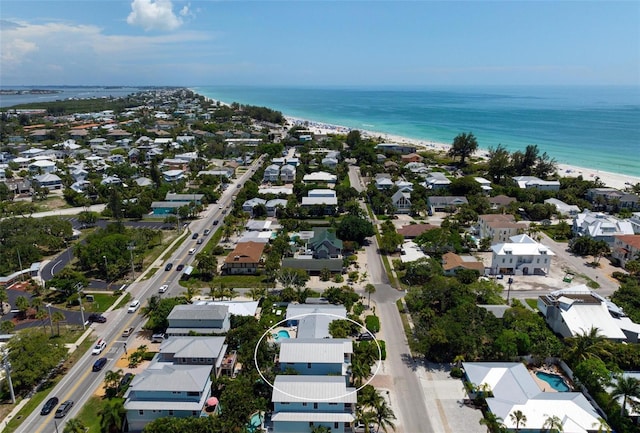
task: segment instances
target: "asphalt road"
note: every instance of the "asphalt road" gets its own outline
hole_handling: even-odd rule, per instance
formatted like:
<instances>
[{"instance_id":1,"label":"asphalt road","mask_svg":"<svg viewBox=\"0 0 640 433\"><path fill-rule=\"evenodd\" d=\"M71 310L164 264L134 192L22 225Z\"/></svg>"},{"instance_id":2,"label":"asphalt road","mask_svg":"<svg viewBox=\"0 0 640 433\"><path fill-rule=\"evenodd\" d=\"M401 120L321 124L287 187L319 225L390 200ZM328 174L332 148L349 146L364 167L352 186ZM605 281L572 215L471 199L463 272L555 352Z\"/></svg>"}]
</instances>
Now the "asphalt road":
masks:
<instances>
[{"instance_id":1,"label":"asphalt road","mask_svg":"<svg viewBox=\"0 0 640 433\"><path fill-rule=\"evenodd\" d=\"M76 403L64 419L55 420L53 412L46 416L40 416L40 406L27 418L15 432L20 433L52 433L63 431L66 420L76 417L83 406L102 384L105 372L114 368L115 362L123 352L126 339L121 337L123 330L129 327L139 328L145 320L139 313L129 315L124 307L106 314L107 322L103 324L92 324L91 327L96 331L88 338L94 342L101 337L108 343L101 356L92 356L90 351L84 354L48 395L57 396L60 401L72 400ZM148 279L133 283L127 288L133 299L139 299L144 307L148 298L156 294L159 287L163 284L169 284L169 289L164 296L177 296L184 290L177 284L182 273L175 271L175 266L173 271L159 271ZM218 204L209 206L200 219L191 223L188 228L193 232L201 233L206 228L212 229L212 235L219 226L212 226L213 220L222 218L223 209L230 205L239 188L235 185L242 184L254 174L252 168L232 183L222 196ZM188 264L192 262L196 255L188 255L188 250L194 247L196 242L189 237L177 249L169 261ZM95 360L103 356L109 360L101 372L93 372L92 367ZM262 163L263 156L254 163L254 168Z\"/></svg>"}]
</instances>

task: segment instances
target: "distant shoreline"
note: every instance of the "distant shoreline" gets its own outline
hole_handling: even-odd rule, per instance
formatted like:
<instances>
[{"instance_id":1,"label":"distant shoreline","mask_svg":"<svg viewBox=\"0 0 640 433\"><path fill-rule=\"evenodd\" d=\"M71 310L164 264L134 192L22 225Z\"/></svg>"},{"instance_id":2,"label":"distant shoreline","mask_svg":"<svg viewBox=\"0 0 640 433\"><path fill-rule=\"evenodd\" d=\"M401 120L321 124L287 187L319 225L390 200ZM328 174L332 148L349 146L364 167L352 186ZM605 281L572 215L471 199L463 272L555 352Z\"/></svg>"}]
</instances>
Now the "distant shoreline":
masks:
<instances>
[{"instance_id":1,"label":"distant shoreline","mask_svg":"<svg viewBox=\"0 0 640 433\"><path fill-rule=\"evenodd\" d=\"M380 137L391 142L413 145L424 150L429 150L443 152L447 152L451 146L450 144L428 140L422 140L395 135L377 131L366 130L321 122L310 119L306 119L288 115L285 113L282 114L291 126L298 124L303 124L307 126L309 130L317 134L347 134L352 130L359 130L364 136L373 138ZM581 176L586 180L593 180L597 177L608 187L624 190L630 184L634 185L640 183L640 176L634 176L593 169L586 168L574 165L562 163L557 163L557 172L559 177L576 177ZM489 151L488 149L478 149L473 156L479 158L486 159ZM224 105L230 105L231 103L208 97L190 88L195 93L213 102L219 102Z\"/></svg>"}]
</instances>

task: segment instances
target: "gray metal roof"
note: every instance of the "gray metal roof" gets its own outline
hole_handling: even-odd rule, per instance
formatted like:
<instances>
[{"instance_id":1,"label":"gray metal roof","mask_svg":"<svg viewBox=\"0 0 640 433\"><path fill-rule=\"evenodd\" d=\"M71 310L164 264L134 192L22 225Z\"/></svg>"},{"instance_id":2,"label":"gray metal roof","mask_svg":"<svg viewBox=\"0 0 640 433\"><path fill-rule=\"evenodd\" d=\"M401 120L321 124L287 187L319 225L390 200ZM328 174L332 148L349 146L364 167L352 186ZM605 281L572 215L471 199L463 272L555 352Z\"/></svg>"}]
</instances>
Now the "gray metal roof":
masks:
<instances>
[{"instance_id":1,"label":"gray metal roof","mask_svg":"<svg viewBox=\"0 0 640 433\"><path fill-rule=\"evenodd\" d=\"M357 403L356 388L346 387L346 380L344 376L319 376L311 375L307 376L297 375L277 375L274 383L274 387L272 397L272 402L320 402L343 403Z\"/></svg>"},{"instance_id":2,"label":"gray metal roof","mask_svg":"<svg viewBox=\"0 0 640 433\"><path fill-rule=\"evenodd\" d=\"M128 394L135 392L165 391L202 392L209 378L212 369L212 365L175 365L170 363L156 362L148 367L145 371L136 375L131 383Z\"/></svg>"},{"instance_id":3,"label":"gray metal roof","mask_svg":"<svg viewBox=\"0 0 640 433\"><path fill-rule=\"evenodd\" d=\"M297 338L295 339L284 340L280 342L280 349L279 360L283 363L344 363L344 354L353 352L352 340L346 339L305 339Z\"/></svg>"},{"instance_id":4,"label":"gray metal roof","mask_svg":"<svg viewBox=\"0 0 640 433\"><path fill-rule=\"evenodd\" d=\"M321 422L343 422L350 423L356 419L352 413L342 412L320 412L322 413L314 412L277 412L272 415L271 420L275 422L280 421Z\"/></svg>"},{"instance_id":5,"label":"gray metal roof","mask_svg":"<svg viewBox=\"0 0 640 433\"><path fill-rule=\"evenodd\" d=\"M174 319L179 320L223 320L228 314L228 307L221 305L177 305L172 310L168 317L169 322Z\"/></svg>"},{"instance_id":6,"label":"gray metal roof","mask_svg":"<svg viewBox=\"0 0 640 433\"><path fill-rule=\"evenodd\" d=\"M196 337L188 336L180 337L176 336L165 340L161 345L159 350L161 354L172 354L178 358L216 358L224 356L224 349L226 349L225 341L225 337Z\"/></svg>"}]
</instances>

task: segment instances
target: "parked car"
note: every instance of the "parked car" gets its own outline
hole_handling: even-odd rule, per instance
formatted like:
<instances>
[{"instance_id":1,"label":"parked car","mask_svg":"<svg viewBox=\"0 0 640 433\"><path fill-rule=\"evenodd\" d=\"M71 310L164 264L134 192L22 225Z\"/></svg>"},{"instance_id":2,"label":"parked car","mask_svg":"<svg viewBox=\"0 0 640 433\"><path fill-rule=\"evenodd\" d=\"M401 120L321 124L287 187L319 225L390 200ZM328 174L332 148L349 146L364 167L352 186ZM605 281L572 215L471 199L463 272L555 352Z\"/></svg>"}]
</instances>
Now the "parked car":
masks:
<instances>
[{"instance_id":1,"label":"parked car","mask_svg":"<svg viewBox=\"0 0 640 433\"><path fill-rule=\"evenodd\" d=\"M137 300L133 300L130 304L127 311L129 313L134 313L137 311L140 306L140 301L136 299Z\"/></svg>"},{"instance_id":2,"label":"parked car","mask_svg":"<svg viewBox=\"0 0 640 433\"><path fill-rule=\"evenodd\" d=\"M42 415L47 415L52 412L54 408L58 405L59 399L56 397L52 397L47 400L47 401L43 406L40 413Z\"/></svg>"},{"instance_id":3,"label":"parked car","mask_svg":"<svg viewBox=\"0 0 640 433\"><path fill-rule=\"evenodd\" d=\"M106 342L102 339L99 339L94 347L92 351L92 355L98 355L102 353L106 346Z\"/></svg>"},{"instance_id":4,"label":"parked car","mask_svg":"<svg viewBox=\"0 0 640 433\"><path fill-rule=\"evenodd\" d=\"M161 343L168 338L165 333L156 333L158 334L153 334L151 340L152 343Z\"/></svg>"},{"instance_id":5,"label":"parked car","mask_svg":"<svg viewBox=\"0 0 640 433\"><path fill-rule=\"evenodd\" d=\"M184 264L180 264L176 267L176 271L182 271L184 269L185 265Z\"/></svg>"},{"instance_id":6,"label":"parked car","mask_svg":"<svg viewBox=\"0 0 640 433\"><path fill-rule=\"evenodd\" d=\"M132 373L126 373L122 378L119 385L119 390L122 390L128 386L132 380L134 376Z\"/></svg>"},{"instance_id":7,"label":"parked car","mask_svg":"<svg viewBox=\"0 0 640 433\"><path fill-rule=\"evenodd\" d=\"M58 408L55 413L55 418L62 418L70 411L74 404L73 400L68 400L64 402Z\"/></svg>"},{"instance_id":8,"label":"parked car","mask_svg":"<svg viewBox=\"0 0 640 433\"><path fill-rule=\"evenodd\" d=\"M158 292L161 293L165 293L168 289L168 285L165 284L165 285L160 286Z\"/></svg>"},{"instance_id":9,"label":"parked car","mask_svg":"<svg viewBox=\"0 0 640 433\"><path fill-rule=\"evenodd\" d=\"M101 357L94 362L92 369L95 373L103 369L107 362L107 358L105 357Z\"/></svg>"},{"instance_id":10,"label":"parked car","mask_svg":"<svg viewBox=\"0 0 640 433\"><path fill-rule=\"evenodd\" d=\"M122 336L126 338L132 335L134 331L134 327L128 327L123 331Z\"/></svg>"},{"instance_id":11,"label":"parked car","mask_svg":"<svg viewBox=\"0 0 640 433\"><path fill-rule=\"evenodd\" d=\"M172 269L173 265L172 263L167 263L165 267L165 271L170 271Z\"/></svg>"},{"instance_id":12,"label":"parked car","mask_svg":"<svg viewBox=\"0 0 640 433\"><path fill-rule=\"evenodd\" d=\"M105 323L107 320L108 319L100 314L94 313L90 315L89 314L88 321L91 323L95 322L100 323Z\"/></svg>"},{"instance_id":13,"label":"parked car","mask_svg":"<svg viewBox=\"0 0 640 433\"><path fill-rule=\"evenodd\" d=\"M212 225L214 226L218 225L219 221L220 220L214 220Z\"/></svg>"},{"instance_id":14,"label":"parked car","mask_svg":"<svg viewBox=\"0 0 640 433\"><path fill-rule=\"evenodd\" d=\"M194 233L192 236L192 239L197 239L199 235L198 233Z\"/></svg>"},{"instance_id":15,"label":"parked car","mask_svg":"<svg viewBox=\"0 0 640 433\"><path fill-rule=\"evenodd\" d=\"M373 340L374 338L372 334L367 332L363 332L365 333L360 333L357 338L358 341L366 341Z\"/></svg>"}]
</instances>

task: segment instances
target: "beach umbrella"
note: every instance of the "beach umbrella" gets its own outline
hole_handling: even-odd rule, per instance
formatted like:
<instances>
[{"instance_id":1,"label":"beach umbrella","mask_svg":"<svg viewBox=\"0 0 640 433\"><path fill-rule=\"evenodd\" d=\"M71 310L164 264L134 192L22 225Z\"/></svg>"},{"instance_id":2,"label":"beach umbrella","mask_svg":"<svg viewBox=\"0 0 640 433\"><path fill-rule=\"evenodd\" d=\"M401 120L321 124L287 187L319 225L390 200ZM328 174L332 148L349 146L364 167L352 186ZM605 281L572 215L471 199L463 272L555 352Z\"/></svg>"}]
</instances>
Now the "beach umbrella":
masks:
<instances>
[{"instance_id":1,"label":"beach umbrella","mask_svg":"<svg viewBox=\"0 0 640 433\"><path fill-rule=\"evenodd\" d=\"M209 397L211 398L207 399L206 404L207 406L212 407L218 405L219 401L216 397Z\"/></svg>"}]
</instances>

